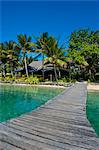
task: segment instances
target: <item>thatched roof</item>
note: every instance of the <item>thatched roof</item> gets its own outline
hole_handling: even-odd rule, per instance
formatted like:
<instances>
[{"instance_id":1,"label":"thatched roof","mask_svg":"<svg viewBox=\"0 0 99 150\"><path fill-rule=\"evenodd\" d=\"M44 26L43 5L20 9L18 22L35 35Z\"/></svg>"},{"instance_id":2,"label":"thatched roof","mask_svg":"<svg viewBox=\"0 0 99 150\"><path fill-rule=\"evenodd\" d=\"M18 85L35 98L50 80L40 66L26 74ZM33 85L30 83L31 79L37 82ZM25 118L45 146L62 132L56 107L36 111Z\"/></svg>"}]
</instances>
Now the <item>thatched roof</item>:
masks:
<instances>
[{"instance_id":1,"label":"thatched roof","mask_svg":"<svg viewBox=\"0 0 99 150\"><path fill-rule=\"evenodd\" d=\"M42 61L35 61L31 62L28 66L37 70L42 70ZM53 65L51 63L49 64L45 63L44 65L44 69L47 70L52 70L53 69Z\"/></svg>"},{"instance_id":2,"label":"thatched roof","mask_svg":"<svg viewBox=\"0 0 99 150\"><path fill-rule=\"evenodd\" d=\"M42 61L33 61L27 66L29 66L38 70L42 69Z\"/></svg>"}]
</instances>

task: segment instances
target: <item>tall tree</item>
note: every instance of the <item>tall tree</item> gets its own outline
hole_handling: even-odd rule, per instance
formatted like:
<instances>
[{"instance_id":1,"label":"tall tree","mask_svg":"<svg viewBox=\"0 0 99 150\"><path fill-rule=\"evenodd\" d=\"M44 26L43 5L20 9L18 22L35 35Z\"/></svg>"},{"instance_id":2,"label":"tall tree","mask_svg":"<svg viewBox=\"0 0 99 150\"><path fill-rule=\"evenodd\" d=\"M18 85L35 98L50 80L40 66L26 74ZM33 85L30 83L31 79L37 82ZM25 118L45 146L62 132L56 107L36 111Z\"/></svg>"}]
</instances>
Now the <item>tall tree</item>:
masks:
<instances>
[{"instance_id":1,"label":"tall tree","mask_svg":"<svg viewBox=\"0 0 99 150\"><path fill-rule=\"evenodd\" d=\"M99 61L99 31L92 31L88 29L82 29L84 30L79 30L72 33L70 37L69 46L69 55L73 60L73 61L81 67L85 67L86 76L92 80L94 80L95 73L96 71L95 67L98 65Z\"/></svg>"},{"instance_id":2,"label":"tall tree","mask_svg":"<svg viewBox=\"0 0 99 150\"><path fill-rule=\"evenodd\" d=\"M64 66L65 64L66 66L66 59L65 54L66 50L65 50L63 45L61 46L59 46L59 41L57 40L52 36L49 38L49 41L47 47L47 54L46 52L47 58L46 57L45 62L48 62L53 64L55 76L56 82L58 79L58 75L60 78L60 69L59 68ZM57 72L58 70L58 74L57 76Z\"/></svg>"},{"instance_id":3,"label":"tall tree","mask_svg":"<svg viewBox=\"0 0 99 150\"><path fill-rule=\"evenodd\" d=\"M7 59L6 57L8 64L9 62L11 74L13 76L14 67L15 68L16 68L18 64L19 58L19 50L15 49L15 47L16 43L12 41L8 41L10 42L5 42L5 46L7 53Z\"/></svg>"},{"instance_id":4,"label":"tall tree","mask_svg":"<svg viewBox=\"0 0 99 150\"><path fill-rule=\"evenodd\" d=\"M36 52L41 53L43 57L42 60L42 65L43 73L42 71L43 78L44 80L44 55L45 57L48 52L48 51L49 37L48 32L44 32L46 33L43 33L39 36L41 37L36 37Z\"/></svg>"},{"instance_id":5,"label":"tall tree","mask_svg":"<svg viewBox=\"0 0 99 150\"><path fill-rule=\"evenodd\" d=\"M2 74L5 78L6 74L6 70L7 56L7 51L5 47L5 44L4 43L0 43L0 56L1 68ZM3 67L2 68L2 66L3 66Z\"/></svg>"},{"instance_id":6,"label":"tall tree","mask_svg":"<svg viewBox=\"0 0 99 150\"><path fill-rule=\"evenodd\" d=\"M26 34L21 34L16 37L18 37L18 41L19 43L20 44L16 45L16 49L19 49L22 54L22 58L24 62L24 66L26 71L27 78L28 77L28 73L27 62L27 53L31 52L33 49L33 43L31 41L31 37L29 36L28 38Z\"/></svg>"}]
</instances>

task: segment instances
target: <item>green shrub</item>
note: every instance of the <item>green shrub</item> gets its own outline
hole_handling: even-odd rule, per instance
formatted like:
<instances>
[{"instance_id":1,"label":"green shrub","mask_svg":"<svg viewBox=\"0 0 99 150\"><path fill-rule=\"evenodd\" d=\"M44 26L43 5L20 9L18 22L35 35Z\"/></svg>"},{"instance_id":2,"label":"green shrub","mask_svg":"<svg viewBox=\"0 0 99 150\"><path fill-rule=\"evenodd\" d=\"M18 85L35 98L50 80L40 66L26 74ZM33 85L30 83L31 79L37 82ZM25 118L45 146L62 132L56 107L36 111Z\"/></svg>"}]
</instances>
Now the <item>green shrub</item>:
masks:
<instances>
[{"instance_id":1,"label":"green shrub","mask_svg":"<svg viewBox=\"0 0 99 150\"><path fill-rule=\"evenodd\" d=\"M22 77L18 78L16 78L15 81L17 83L25 83L26 78Z\"/></svg>"},{"instance_id":2,"label":"green shrub","mask_svg":"<svg viewBox=\"0 0 99 150\"><path fill-rule=\"evenodd\" d=\"M27 76L26 75L22 75L22 78L26 78Z\"/></svg>"},{"instance_id":3,"label":"green shrub","mask_svg":"<svg viewBox=\"0 0 99 150\"><path fill-rule=\"evenodd\" d=\"M15 77L8 76L4 77L6 78L2 77L2 81L8 82L13 81L15 81Z\"/></svg>"},{"instance_id":4,"label":"green shrub","mask_svg":"<svg viewBox=\"0 0 99 150\"><path fill-rule=\"evenodd\" d=\"M75 83L76 81L76 79L72 79L71 82L71 83Z\"/></svg>"},{"instance_id":5,"label":"green shrub","mask_svg":"<svg viewBox=\"0 0 99 150\"><path fill-rule=\"evenodd\" d=\"M67 79L66 77L66 82L71 82L72 80L68 77Z\"/></svg>"},{"instance_id":6,"label":"green shrub","mask_svg":"<svg viewBox=\"0 0 99 150\"><path fill-rule=\"evenodd\" d=\"M58 79L58 81L59 83L66 82L66 78L64 77L65 78Z\"/></svg>"},{"instance_id":7,"label":"green shrub","mask_svg":"<svg viewBox=\"0 0 99 150\"><path fill-rule=\"evenodd\" d=\"M2 73L0 73L0 77L2 77Z\"/></svg>"},{"instance_id":8,"label":"green shrub","mask_svg":"<svg viewBox=\"0 0 99 150\"><path fill-rule=\"evenodd\" d=\"M33 84L38 84L39 83L39 79L36 77L31 76L25 80L26 83Z\"/></svg>"},{"instance_id":9,"label":"green shrub","mask_svg":"<svg viewBox=\"0 0 99 150\"><path fill-rule=\"evenodd\" d=\"M6 76L4 79L4 81L9 82L7 81L12 81L12 78L10 76Z\"/></svg>"},{"instance_id":10,"label":"green shrub","mask_svg":"<svg viewBox=\"0 0 99 150\"><path fill-rule=\"evenodd\" d=\"M39 82L43 82L44 80L42 76L38 76Z\"/></svg>"},{"instance_id":11,"label":"green shrub","mask_svg":"<svg viewBox=\"0 0 99 150\"><path fill-rule=\"evenodd\" d=\"M90 79L88 79L88 83L91 83Z\"/></svg>"},{"instance_id":12,"label":"green shrub","mask_svg":"<svg viewBox=\"0 0 99 150\"><path fill-rule=\"evenodd\" d=\"M0 81L4 81L4 77L0 77Z\"/></svg>"},{"instance_id":13,"label":"green shrub","mask_svg":"<svg viewBox=\"0 0 99 150\"><path fill-rule=\"evenodd\" d=\"M17 78L13 77L11 79L12 81L16 81L14 80Z\"/></svg>"},{"instance_id":14,"label":"green shrub","mask_svg":"<svg viewBox=\"0 0 99 150\"><path fill-rule=\"evenodd\" d=\"M11 73L6 73L6 76L10 76L11 78Z\"/></svg>"}]
</instances>

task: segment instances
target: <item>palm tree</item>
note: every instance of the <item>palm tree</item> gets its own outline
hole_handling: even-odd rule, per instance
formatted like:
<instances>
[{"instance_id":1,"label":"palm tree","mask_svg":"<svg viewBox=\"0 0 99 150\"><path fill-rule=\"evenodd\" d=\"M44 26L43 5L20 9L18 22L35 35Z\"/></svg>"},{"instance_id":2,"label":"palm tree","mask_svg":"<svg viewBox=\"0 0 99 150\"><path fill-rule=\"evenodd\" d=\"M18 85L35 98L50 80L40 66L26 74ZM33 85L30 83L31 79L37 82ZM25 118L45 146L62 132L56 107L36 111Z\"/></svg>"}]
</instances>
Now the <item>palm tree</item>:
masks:
<instances>
[{"instance_id":1,"label":"palm tree","mask_svg":"<svg viewBox=\"0 0 99 150\"><path fill-rule=\"evenodd\" d=\"M0 43L0 57L1 65L3 65L3 69L2 74L5 78L6 75L6 70L7 56L7 52L5 48L5 44L4 43Z\"/></svg>"},{"instance_id":2,"label":"palm tree","mask_svg":"<svg viewBox=\"0 0 99 150\"><path fill-rule=\"evenodd\" d=\"M12 41L8 41L10 42L5 42L5 45L7 53L7 61L10 65L11 76L13 77L13 75L14 67L15 69L18 63L19 55L19 50L15 49L15 47L16 43Z\"/></svg>"},{"instance_id":3,"label":"palm tree","mask_svg":"<svg viewBox=\"0 0 99 150\"><path fill-rule=\"evenodd\" d=\"M26 71L27 78L28 77L28 73L27 62L27 53L32 51L33 49L33 43L31 41L31 37L29 36L28 38L26 34L22 35L24 34L21 34L17 36L18 38L18 42L20 43L16 45L16 49L19 49L20 51L21 54L22 52L22 58L24 62L24 66Z\"/></svg>"},{"instance_id":4,"label":"palm tree","mask_svg":"<svg viewBox=\"0 0 99 150\"><path fill-rule=\"evenodd\" d=\"M58 77L62 76L60 74L60 67L64 67L62 66L66 65L66 59L65 54L66 50L65 52L63 45L61 46L59 46L59 42L60 41L56 40L52 35L49 40L49 42L47 46L47 54L46 52L47 56L47 59L46 57L45 62L48 62L53 64L55 76L56 81L58 81ZM57 72L58 70L58 74L57 76Z\"/></svg>"},{"instance_id":5,"label":"palm tree","mask_svg":"<svg viewBox=\"0 0 99 150\"><path fill-rule=\"evenodd\" d=\"M48 34L48 32L44 32L46 33L43 33L39 36L41 37L36 37L36 48L35 52L40 53L41 53L43 57L42 60L42 66L43 72L42 70L43 80L44 78L44 56L46 56L48 48L47 47L49 42L49 38L50 38Z\"/></svg>"}]
</instances>

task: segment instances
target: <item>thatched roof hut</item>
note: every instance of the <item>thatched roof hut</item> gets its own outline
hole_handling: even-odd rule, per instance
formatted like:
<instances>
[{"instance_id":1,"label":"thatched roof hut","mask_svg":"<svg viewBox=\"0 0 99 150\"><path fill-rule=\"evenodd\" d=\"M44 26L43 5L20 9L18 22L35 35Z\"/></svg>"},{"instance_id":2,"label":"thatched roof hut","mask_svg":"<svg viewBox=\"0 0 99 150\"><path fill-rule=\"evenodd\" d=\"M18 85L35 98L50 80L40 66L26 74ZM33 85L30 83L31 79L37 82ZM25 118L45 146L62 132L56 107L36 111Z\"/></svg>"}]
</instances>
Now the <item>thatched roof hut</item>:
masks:
<instances>
[{"instance_id":1,"label":"thatched roof hut","mask_svg":"<svg viewBox=\"0 0 99 150\"><path fill-rule=\"evenodd\" d=\"M42 61L32 61L28 66L37 70L43 69L42 68Z\"/></svg>"}]
</instances>

